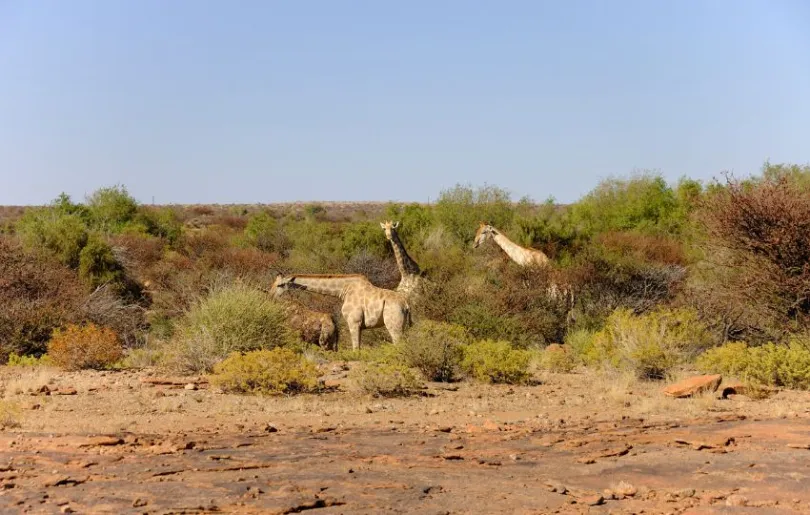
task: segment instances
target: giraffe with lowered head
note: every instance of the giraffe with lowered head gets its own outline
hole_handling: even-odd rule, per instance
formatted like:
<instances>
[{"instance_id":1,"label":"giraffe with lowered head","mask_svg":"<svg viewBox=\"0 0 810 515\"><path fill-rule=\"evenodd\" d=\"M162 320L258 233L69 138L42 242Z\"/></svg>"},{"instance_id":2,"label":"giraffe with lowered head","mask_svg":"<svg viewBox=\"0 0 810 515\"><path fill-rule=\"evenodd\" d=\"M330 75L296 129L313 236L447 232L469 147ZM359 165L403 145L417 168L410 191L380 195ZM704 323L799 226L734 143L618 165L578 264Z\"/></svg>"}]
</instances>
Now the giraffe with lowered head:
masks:
<instances>
[{"instance_id":1,"label":"giraffe with lowered head","mask_svg":"<svg viewBox=\"0 0 810 515\"><path fill-rule=\"evenodd\" d=\"M521 266L528 266L533 265L546 266L549 262L548 256L540 250L523 247L513 242L491 225L487 223L481 222L474 238L473 248L476 248L486 241L491 239L516 263Z\"/></svg>"},{"instance_id":2,"label":"giraffe with lowered head","mask_svg":"<svg viewBox=\"0 0 810 515\"><path fill-rule=\"evenodd\" d=\"M493 240L507 255L510 259L522 267L535 266L544 267L549 266L550 261L547 255L538 249L526 248L512 241L490 224L481 221L479 227L476 233L472 248L476 248L489 239ZM556 283L551 283L547 290L548 296L554 299L558 299L562 296L568 304L570 309L573 307L574 299L573 293L569 286L565 285L558 286Z\"/></svg>"},{"instance_id":3,"label":"giraffe with lowered head","mask_svg":"<svg viewBox=\"0 0 810 515\"><path fill-rule=\"evenodd\" d=\"M421 270L419 266L410 256L407 252L398 235L397 229L399 226L399 222L386 221L379 223L384 232L387 240L391 243L397 264L401 275L401 279L396 290L410 296L419 287L422 276Z\"/></svg>"},{"instance_id":4,"label":"giraffe with lowered head","mask_svg":"<svg viewBox=\"0 0 810 515\"><path fill-rule=\"evenodd\" d=\"M303 290L340 298L342 301L341 312L347 324L351 337L353 350L359 349L362 329L386 327L394 343L399 342L405 330L411 323L410 307L406 297L403 293L376 287L364 275L354 274L294 274L277 276L271 289L272 296L277 297L290 290Z\"/></svg>"}]
</instances>

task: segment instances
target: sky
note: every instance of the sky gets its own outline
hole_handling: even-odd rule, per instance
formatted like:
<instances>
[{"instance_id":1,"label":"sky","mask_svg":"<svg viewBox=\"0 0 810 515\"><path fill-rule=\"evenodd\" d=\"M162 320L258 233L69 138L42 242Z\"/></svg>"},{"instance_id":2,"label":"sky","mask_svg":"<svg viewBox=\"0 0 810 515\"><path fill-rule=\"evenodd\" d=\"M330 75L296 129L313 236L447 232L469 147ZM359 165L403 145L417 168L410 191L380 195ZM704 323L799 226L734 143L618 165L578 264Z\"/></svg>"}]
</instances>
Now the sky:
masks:
<instances>
[{"instance_id":1,"label":"sky","mask_svg":"<svg viewBox=\"0 0 810 515\"><path fill-rule=\"evenodd\" d=\"M799 0L611 0L411 0L405 3L370 0L219 0L0 0L0 205L44 204L63 191L80 201L97 188L123 183L139 201L163 203L257 203L328 200L430 201L455 184L498 185L518 197L574 202L608 176L626 176L637 170L658 170L671 182L684 175L707 181L729 169L739 176L757 172L764 162L810 163L810 2Z\"/></svg>"}]
</instances>

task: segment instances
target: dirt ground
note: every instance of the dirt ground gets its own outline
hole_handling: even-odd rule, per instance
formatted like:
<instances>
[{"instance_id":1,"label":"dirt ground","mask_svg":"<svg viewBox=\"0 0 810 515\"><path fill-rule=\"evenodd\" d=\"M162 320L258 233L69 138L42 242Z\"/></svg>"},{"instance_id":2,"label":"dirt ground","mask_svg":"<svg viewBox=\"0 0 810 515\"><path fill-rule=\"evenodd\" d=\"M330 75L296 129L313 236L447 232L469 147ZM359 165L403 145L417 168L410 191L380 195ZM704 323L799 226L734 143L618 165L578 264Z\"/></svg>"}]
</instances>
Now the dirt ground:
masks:
<instances>
[{"instance_id":1,"label":"dirt ground","mask_svg":"<svg viewBox=\"0 0 810 515\"><path fill-rule=\"evenodd\" d=\"M407 399L374 399L343 391L286 398L251 397L223 394L190 377L163 385L154 371L62 373L48 368L1 368L2 400L0 404L0 508L1 513L297 513L316 509L318 514L359 513L674 513L810 513L810 393L783 391L761 401L739 396L718 400L717 394L674 400L661 394L659 384L641 383L626 377L592 373L544 375L536 386L430 385L424 396ZM347 366L329 365L330 384L341 386Z\"/></svg>"}]
</instances>

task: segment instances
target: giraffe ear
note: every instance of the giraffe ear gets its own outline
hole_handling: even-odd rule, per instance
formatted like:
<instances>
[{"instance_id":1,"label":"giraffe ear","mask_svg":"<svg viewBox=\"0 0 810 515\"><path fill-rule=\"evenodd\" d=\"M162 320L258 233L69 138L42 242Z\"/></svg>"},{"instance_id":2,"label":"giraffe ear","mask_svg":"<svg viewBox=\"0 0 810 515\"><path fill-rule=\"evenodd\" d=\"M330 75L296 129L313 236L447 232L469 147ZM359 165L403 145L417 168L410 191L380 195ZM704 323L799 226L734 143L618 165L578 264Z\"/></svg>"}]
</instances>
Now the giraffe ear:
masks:
<instances>
[{"instance_id":1,"label":"giraffe ear","mask_svg":"<svg viewBox=\"0 0 810 515\"><path fill-rule=\"evenodd\" d=\"M395 229L399 227L399 223L401 222L397 221L393 223L392 227Z\"/></svg>"},{"instance_id":2,"label":"giraffe ear","mask_svg":"<svg viewBox=\"0 0 810 515\"><path fill-rule=\"evenodd\" d=\"M383 229L385 229L385 224L384 222L380 222L380 227Z\"/></svg>"}]
</instances>

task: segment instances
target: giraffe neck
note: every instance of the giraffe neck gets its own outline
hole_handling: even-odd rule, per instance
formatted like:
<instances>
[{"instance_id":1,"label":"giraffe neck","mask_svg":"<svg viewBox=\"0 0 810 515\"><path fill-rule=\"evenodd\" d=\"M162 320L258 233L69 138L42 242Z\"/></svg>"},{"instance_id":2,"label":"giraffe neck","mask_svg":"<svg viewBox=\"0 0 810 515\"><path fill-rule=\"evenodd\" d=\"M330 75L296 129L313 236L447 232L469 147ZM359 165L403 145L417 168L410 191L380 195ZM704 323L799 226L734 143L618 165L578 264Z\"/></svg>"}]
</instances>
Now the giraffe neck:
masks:
<instances>
[{"instance_id":1,"label":"giraffe neck","mask_svg":"<svg viewBox=\"0 0 810 515\"><path fill-rule=\"evenodd\" d=\"M407 275L420 275L420 268L416 262L411 258L404 247L395 230L391 230L391 237L390 239L398 267L403 278Z\"/></svg>"},{"instance_id":2,"label":"giraffe neck","mask_svg":"<svg viewBox=\"0 0 810 515\"><path fill-rule=\"evenodd\" d=\"M338 297L343 299L351 287L363 282L367 282L364 276L356 275L342 275L328 276L306 275L296 275L291 286L293 288L317 293L325 295Z\"/></svg>"},{"instance_id":3,"label":"giraffe neck","mask_svg":"<svg viewBox=\"0 0 810 515\"><path fill-rule=\"evenodd\" d=\"M497 232L494 236L494 240L499 247L515 262L520 265L524 266L535 261L532 251L521 246L513 242L501 233Z\"/></svg>"}]
</instances>

